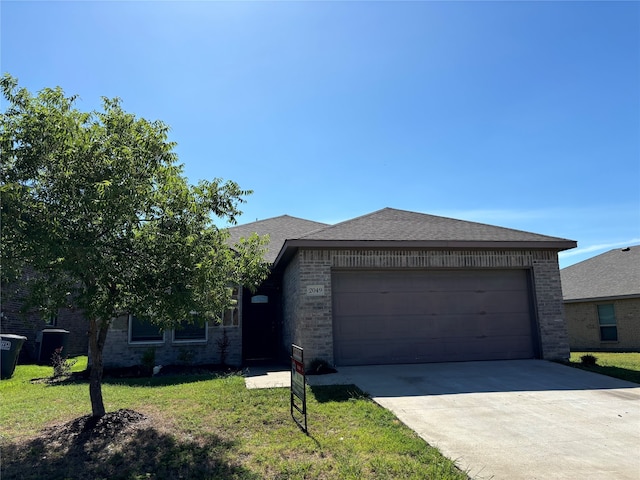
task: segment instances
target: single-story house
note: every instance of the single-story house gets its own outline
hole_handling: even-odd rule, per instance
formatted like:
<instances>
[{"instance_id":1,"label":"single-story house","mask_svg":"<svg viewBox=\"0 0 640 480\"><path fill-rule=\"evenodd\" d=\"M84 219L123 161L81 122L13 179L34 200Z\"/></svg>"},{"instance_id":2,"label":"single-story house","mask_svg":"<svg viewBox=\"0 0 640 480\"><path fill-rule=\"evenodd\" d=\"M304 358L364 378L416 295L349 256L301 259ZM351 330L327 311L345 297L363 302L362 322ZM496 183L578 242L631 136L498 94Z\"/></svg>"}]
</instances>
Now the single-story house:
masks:
<instances>
[{"instance_id":1,"label":"single-story house","mask_svg":"<svg viewBox=\"0 0 640 480\"><path fill-rule=\"evenodd\" d=\"M609 251L565 268L561 270L562 287L571 351L640 351L640 245Z\"/></svg>"},{"instance_id":2,"label":"single-story house","mask_svg":"<svg viewBox=\"0 0 640 480\"><path fill-rule=\"evenodd\" d=\"M287 358L292 342L304 348L307 363L317 358L336 366L348 365L540 358L557 360L568 358L569 352L557 252L576 247L575 241L489 225L388 208L331 226L285 215L230 228L231 241L254 233L271 235L266 258L272 265L272 274L255 293L238 287L236 308L221 315L221 321L186 333L149 331L133 317L122 317L113 323L104 352L105 366L126 366L138 363L149 348L154 350L156 364L220 362L221 345L226 345L225 362L236 365Z\"/></svg>"},{"instance_id":3,"label":"single-story house","mask_svg":"<svg viewBox=\"0 0 640 480\"><path fill-rule=\"evenodd\" d=\"M65 308L60 308L55 316L45 316L35 310L30 311L25 313L21 311L23 304L23 293L14 285L3 285L5 298L3 298L0 322L0 333L21 335L28 338L21 348L19 362L23 364L40 360L40 348L41 332L46 329L61 329L69 332L66 341L66 354L71 356L82 355L87 355L88 350L87 323L82 311Z\"/></svg>"}]
</instances>

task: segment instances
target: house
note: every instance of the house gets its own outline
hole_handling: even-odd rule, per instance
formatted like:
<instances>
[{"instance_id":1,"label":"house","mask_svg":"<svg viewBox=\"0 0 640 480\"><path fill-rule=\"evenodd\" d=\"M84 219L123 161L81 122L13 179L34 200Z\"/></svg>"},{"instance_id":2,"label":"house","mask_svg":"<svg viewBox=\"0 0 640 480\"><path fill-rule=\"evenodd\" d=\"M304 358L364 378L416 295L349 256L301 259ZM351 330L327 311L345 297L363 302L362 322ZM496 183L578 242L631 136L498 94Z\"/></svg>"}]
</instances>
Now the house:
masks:
<instances>
[{"instance_id":1,"label":"house","mask_svg":"<svg viewBox=\"0 0 640 480\"><path fill-rule=\"evenodd\" d=\"M57 315L51 316L45 316L35 310L27 312L22 312L24 293L15 285L3 285L3 291L2 311L0 321L0 333L21 335L28 338L21 348L19 362L24 363L35 362L39 360L48 361L48 359L40 359L40 346L41 332L45 329L61 329L69 332L67 339L66 354L71 356L86 355L88 350L87 323L82 311L65 308L58 309Z\"/></svg>"},{"instance_id":2,"label":"house","mask_svg":"<svg viewBox=\"0 0 640 480\"><path fill-rule=\"evenodd\" d=\"M610 251L565 268L561 270L562 288L571 350L577 351L640 351L640 245Z\"/></svg>"},{"instance_id":3,"label":"house","mask_svg":"<svg viewBox=\"0 0 640 480\"><path fill-rule=\"evenodd\" d=\"M285 215L230 228L232 241L253 233L271 235L266 258L272 265L272 274L254 294L239 287L237 307L223 315L218 325L208 325L190 339L178 338L174 331L145 336L134 318L122 318L113 323L104 352L105 366L138 364L146 349L153 348L156 363L166 364L183 362L218 363L221 344L227 344L226 362L235 365L286 358L292 342L305 348L305 360L321 359L333 365L350 365L534 358L567 359L569 354L557 252L577 246L574 241L494 226L387 208L331 226Z\"/></svg>"}]
</instances>

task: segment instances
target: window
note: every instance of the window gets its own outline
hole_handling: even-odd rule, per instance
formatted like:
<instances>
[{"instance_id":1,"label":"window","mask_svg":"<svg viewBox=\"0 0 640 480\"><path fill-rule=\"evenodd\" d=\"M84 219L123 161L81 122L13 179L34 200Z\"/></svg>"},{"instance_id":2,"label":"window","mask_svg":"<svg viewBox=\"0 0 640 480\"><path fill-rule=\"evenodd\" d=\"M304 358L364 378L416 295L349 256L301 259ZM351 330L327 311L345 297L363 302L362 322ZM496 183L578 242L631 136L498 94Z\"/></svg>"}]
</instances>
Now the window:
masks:
<instances>
[{"instance_id":1,"label":"window","mask_svg":"<svg viewBox=\"0 0 640 480\"><path fill-rule=\"evenodd\" d=\"M614 305L612 304L597 305L601 341L617 341L617 330Z\"/></svg>"},{"instance_id":2,"label":"window","mask_svg":"<svg viewBox=\"0 0 640 480\"><path fill-rule=\"evenodd\" d=\"M221 325L225 327L231 327L229 326L237 327L239 324L238 296L238 287L233 287L231 294L231 307L224 311L221 315Z\"/></svg>"},{"instance_id":3,"label":"window","mask_svg":"<svg viewBox=\"0 0 640 480\"><path fill-rule=\"evenodd\" d=\"M58 317L57 313L51 313L46 316L45 321L45 326L49 327L53 327L57 326L58 322Z\"/></svg>"},{"instance_id":4,"label":"window","mask_svg":"<svg viewBox=\"0 0 640 480\"><path fill-rule=\"evenodd\" d=\"M153 324L148 320L143 318L139 318L133 315L129 315L129 342L154 343L160 343L164 341L164 334L159 326Z\"/></svg>"},{"instance_id":5,"label":"window","mask_svg":"<svg viewBox=\"0 0 640 480\"><path fill-rule=\"evenodd\" d=\"M194 323L186 323L179 326L174 330L173 339L176 342L186 342L207 341L207 323L201 324L197 318L194 318Z\"/></svg>"}]
</instances>

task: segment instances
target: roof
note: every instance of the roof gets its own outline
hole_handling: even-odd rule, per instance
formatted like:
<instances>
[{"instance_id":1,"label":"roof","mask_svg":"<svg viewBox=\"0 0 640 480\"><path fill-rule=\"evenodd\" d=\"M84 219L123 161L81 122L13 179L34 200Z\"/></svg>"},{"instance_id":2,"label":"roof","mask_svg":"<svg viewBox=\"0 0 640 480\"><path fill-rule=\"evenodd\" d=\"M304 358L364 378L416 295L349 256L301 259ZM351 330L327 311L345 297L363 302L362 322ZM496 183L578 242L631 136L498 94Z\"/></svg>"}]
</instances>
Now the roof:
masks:
<instances>
[{"instance_id":1,"label":"roof","mask_svg":"<svg viewBox=\"0 0 640 480\"><path fill-rule=\"evenodd\" d=\"M558 251L574 248L577 242L571 240L478 223L389 208L384 209L333 225L303 219L285 215L229 228L231 243L255 233L261 235L270 234L270 241L265 259L275 265L287 262L299 247L342 248L516 248L550 249Z\"/></svg>"},{"instance_id":2,"label":"roof","mask_svg":"<svg viewBox=\"0 0 640 480\"><path fill-rule=\"evenodd\" d=\"M268 234L270 239L265 257L268 262L273 263L286 240L299 237L304 234L327 226L327 224L294 217L286 215L275 217L228 228L230 242L236 243L242 238L246 238L255 233L261 236Z\"/></svg>"},{"instance_id":3,"label":"roof","mask_svg":"<svg viewBox=\"0 0 640 480\"><path fill-rule=\"evenodd\" d=\"M479 223L389 208L384 209L303 235L299 239L320 240L397 241L472 242L573 242L563 239ZM565 248L572 248L566 244Z\"/></svg>"},{"instance_id":4,"label":"roof","mask_svg":"<svg viewBox=\"0 0 640 480\"><path fill-rule=\"evenodd\" d=\"M564 301L583 301L640 296L640 245L625 248L612 250L565 268L560 271L562 283L563 297Z\"/></svg>"}]
</instances>

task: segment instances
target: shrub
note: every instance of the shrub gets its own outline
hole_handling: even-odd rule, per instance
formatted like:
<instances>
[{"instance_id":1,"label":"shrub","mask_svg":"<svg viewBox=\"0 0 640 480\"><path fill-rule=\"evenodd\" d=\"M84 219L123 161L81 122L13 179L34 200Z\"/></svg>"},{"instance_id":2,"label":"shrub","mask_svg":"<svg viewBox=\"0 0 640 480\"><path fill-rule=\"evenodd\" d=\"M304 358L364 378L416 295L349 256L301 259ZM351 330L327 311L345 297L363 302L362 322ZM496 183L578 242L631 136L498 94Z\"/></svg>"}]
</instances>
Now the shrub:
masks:
<instances>
[{"instance_id":1,"label":"shrub","mask_svg":"<svg viewBox=\"0 0 640 480\"><path fill-rule=\"evenodd\" d=\"M589 366L595 366L597 363L597 357L593 355L589 354L580 357L582 365Z\"/></svg>"},{"instance_id":2,"label":"shrub","mask_svg":"<svg viewBox=\"0 0 640 480\"><path fill-rule=\"evenodd\" d=\"M53 367L53 372L52 379L58 379L62 377L68 377L71 373L71 369L77 361L76 359L69 360L68 358L62 355L63 347L60 347L55 349L51 359Z\"/></svg>"},{"instance_id":3,"label":"shrub","mask_svg":"<svg viewBox=\"0 0 640 480\"><path fill-rule=\"evenodd\" d=\"M144 351L141 358L141 362L142 374L146 376L152 375L153 369L155 365L156 360L155 355L156 357L156 350L153 346Z\"/></svg>"},{"instance_id":4,"label":"shrub","mask_svg":"<svg viewBox=\"0 0 640 480\"><path fill-rule=\"evenodd\" d=\"M327 361L320 359L316 358L310 362L309 367L306 373L309 375L319 375L331 373L335 373L337 371L329 365Z\"/></svg>"}]
</instances>

